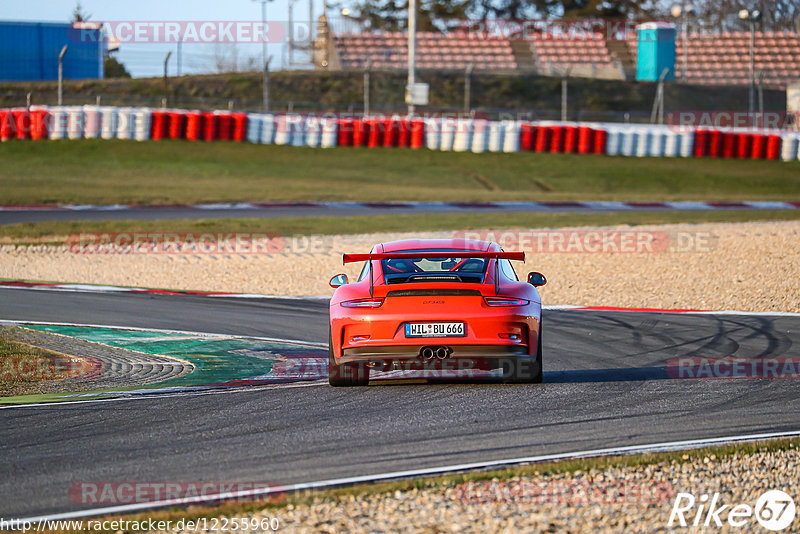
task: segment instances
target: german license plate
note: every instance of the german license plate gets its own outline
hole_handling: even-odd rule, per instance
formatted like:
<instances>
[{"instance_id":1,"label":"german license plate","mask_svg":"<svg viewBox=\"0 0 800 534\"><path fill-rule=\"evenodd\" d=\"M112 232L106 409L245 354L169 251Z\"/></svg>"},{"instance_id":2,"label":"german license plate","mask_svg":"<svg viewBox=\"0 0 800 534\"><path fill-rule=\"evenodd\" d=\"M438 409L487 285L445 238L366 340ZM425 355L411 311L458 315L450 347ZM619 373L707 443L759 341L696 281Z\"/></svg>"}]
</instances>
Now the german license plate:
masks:
<instances>
[{"instance_id":1,"label":"german license plate","mask_svg":"<svg viewBox=\"0 0 800 534\"><path fill-rule=\"evenodd\" d=\"M405 337L464 337L466 334L465 323L461 322L437 322L433 323L405 323Z\"/></svg>"}]
</instances>

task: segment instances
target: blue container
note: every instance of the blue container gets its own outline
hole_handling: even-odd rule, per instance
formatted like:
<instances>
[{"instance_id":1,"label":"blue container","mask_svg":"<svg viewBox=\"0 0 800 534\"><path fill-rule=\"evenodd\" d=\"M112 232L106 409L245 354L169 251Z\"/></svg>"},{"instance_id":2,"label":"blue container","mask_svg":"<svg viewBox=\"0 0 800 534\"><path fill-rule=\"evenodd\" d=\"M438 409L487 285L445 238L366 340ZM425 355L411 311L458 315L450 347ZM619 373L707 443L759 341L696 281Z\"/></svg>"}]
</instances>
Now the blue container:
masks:
<instances>
[{"instance_id":1,"label":"blue container","mask_svg":"<svg viewBox=\"0 0 800 534\"><path fill-rule=\"evenodd\" d=\"M104 75L104 60L106 45L100 29L83 28L77 29L70 23L50 23L0 22L0 81L50 81L58 79L58 56L63 46L68 44L68 49L64 57L63 70L64 79L102 79Z\"/></svg>"},{"instance_id":2,"label":"blue container","mask_svg":"<svg viewBox=\"0 0 800 534\"><path fill-rule=\"evenodd\" d=\"M657 81L665 69L669 70L664 80L675 80L675 50L676 32L674 24L659 22L640 24L637 28L638 45L637 72L636 81Z\"/></svg>"}]
</instances>

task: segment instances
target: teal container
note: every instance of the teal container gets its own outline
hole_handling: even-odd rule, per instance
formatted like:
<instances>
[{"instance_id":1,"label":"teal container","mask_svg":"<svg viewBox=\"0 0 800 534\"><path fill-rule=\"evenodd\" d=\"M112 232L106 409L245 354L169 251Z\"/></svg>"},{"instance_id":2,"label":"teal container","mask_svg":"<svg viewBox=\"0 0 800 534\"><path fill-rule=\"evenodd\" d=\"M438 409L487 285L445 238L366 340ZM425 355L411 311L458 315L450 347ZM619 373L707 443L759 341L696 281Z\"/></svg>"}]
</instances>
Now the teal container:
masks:
<instances>
[{"instance_id":1,"label":"teal container","mask_svg":"<svg viewBox=\"0 0 800 534\"><path fill-rule=\"evenodd\" d=\"M660 22L643 23L637 27L638 50L637 55L637 81L657 81L665 69L669 70L664 80L675 80L676 36L675 24Z\"/></svg>"}]
</instances>

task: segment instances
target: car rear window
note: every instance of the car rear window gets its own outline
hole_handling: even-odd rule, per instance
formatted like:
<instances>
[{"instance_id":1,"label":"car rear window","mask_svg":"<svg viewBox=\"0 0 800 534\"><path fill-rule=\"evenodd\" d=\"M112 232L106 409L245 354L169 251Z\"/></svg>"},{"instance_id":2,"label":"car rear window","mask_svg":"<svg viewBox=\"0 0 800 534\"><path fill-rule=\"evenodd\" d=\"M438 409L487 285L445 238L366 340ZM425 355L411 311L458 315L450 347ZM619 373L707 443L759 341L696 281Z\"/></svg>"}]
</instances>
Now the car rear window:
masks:
<instances>
[{"instance_id":1,"label":"car rear window","mask_svg":"<svg viewBox=\"0 0 800 534\"><path fill-rule=\"evenodd\" d=\"M401 252L420 252L419 258L407 259L394 259L380 260L385 279L390 284L395 283L437 281L447 281L475 283L481 283L485 274L489 260L484 258L426 258L424 252L457 252L457 250L410 250Z\"/></svg>"}]
</instances>

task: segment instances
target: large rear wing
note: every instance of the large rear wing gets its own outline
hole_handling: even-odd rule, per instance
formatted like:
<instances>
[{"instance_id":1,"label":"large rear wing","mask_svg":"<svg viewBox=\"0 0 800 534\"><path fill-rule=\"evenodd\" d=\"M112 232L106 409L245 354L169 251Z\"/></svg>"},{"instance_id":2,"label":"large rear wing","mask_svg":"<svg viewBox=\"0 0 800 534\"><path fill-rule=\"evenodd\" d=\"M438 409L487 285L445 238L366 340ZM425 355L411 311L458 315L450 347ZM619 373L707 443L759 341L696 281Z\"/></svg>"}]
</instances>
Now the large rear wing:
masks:
<instances>
[{"instance_id":1,"label":"large rear wing","mask_svg":"<svg viewBox=\"0 0 800 534\"><path fill-rule=\"evenodd\" d=\"M343 254L343 264L374 260L398 259L439 258L478 258L501 259L525 261L525 252L502 252L468 251L428 252L421 251L419 252L398 252L382 253L360 254Z\"/></svg>"},{"instance_id":2,"label":"large rear wing","mask_svg":"<svg viewBox=\"0 0 800 534\"><path fill-rule=\"evenodd\" d=\"M525 252L514 252L464 251L430 252L420 251L418 252L401 252L358 254L343 254L343 264L366 261L369 265L370 295L374 296L374 285L372 260L398 259L441 258L482 258L499 260L500 259L525 261ZM494 267L495 294L499 294L499 262L496 261Z\"/></svg>"}]
</instances>

